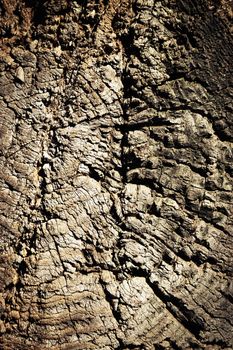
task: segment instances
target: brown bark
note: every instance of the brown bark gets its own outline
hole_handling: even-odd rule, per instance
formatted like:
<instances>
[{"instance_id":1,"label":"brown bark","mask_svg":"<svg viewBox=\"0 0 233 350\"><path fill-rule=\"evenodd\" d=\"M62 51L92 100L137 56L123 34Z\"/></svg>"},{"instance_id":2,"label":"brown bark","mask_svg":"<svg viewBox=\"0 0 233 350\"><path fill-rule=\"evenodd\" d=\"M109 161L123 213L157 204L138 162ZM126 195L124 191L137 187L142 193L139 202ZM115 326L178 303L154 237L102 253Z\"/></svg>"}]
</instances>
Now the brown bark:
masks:
<instances>
[{"instance_id":1,"label":"brown bark","mask_svg":"<svg viewBox=\"0 0 233 350\"><path fill-rule=\"evenodd\" d=\"M232 190L233 160L232 139L232 1L194 0L137 0L61 1L1 0L0 5L0 30L1 40L0 63L0 211L0 350L53 349L104 349L232 349L232 335L232 247Z\"/></svg>"}]
</instances>

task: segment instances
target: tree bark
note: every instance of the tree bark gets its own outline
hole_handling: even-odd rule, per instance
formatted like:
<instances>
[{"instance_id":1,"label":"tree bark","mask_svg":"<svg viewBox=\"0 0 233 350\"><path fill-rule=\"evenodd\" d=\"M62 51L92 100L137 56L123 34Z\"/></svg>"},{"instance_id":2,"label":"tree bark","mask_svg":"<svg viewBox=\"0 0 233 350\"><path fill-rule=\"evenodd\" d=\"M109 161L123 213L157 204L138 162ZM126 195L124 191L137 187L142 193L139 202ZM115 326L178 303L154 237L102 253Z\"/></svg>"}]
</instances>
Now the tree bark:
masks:
<instances>
[{"instance_id":1,"label":"tree bark","mask_svg":"<svg viewBox=\"0 0 233 350\"><path fill-rule=\"evenodd\" d=\"M232 1L196 0L78 0L74 1L62 0L0 0L0 30L1 40L0 63L0 211L0 350L153 349L232 349L233 315L232 251L233 247L232 212L233 139L232 98L232 20L233 14Z\"/></svg>"}]
</instances>

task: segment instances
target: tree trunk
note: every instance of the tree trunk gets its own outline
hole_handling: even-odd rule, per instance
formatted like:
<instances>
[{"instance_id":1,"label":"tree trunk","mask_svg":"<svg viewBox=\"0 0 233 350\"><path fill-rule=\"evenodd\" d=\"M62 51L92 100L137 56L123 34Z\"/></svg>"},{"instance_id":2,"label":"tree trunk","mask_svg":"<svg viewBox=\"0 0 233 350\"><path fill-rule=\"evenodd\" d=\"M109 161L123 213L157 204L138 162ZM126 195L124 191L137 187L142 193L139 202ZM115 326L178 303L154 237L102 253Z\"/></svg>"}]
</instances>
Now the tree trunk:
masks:
<instances>
[{"instance_id":1,"label":"tree trunk","mask_svg":"<svg viewBox=\"0 0 233 350\"><path fill-rule=\"evenodd\" d=\"M0 159L1 163L0 224L0 346L1 350L155 349L232 349L233 315L232 251L233 247L232 212L233 193L232 104L232 28L233 9L231 0L75 0L0 0L0 28L1 40L0 63Z\"/></svg>"}]
</instances>

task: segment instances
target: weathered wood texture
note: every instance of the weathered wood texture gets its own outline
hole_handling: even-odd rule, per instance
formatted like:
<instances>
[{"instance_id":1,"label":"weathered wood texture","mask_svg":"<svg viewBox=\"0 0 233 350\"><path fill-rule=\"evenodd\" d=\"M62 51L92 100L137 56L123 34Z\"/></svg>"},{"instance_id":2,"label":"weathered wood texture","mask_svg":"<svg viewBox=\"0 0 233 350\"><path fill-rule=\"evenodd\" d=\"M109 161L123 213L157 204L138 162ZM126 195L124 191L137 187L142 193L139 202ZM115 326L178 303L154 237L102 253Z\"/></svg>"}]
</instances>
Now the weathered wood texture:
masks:
<instances>
[{"instance_id":1,"label":"weathered wood texture","mask_svg":"<svg viewBox=\"0 0 233 350\"><path fill-rule=\"evenodd\" d=\"M233 172L232 127L232 1L182 0L112 0L61 1L0 0L0 30L1 40L0 63L0 189L0 254L0 350L157 349L232 349L233 298L232 265L233 232L232 227Z\"/></svg>"}]
</instances>

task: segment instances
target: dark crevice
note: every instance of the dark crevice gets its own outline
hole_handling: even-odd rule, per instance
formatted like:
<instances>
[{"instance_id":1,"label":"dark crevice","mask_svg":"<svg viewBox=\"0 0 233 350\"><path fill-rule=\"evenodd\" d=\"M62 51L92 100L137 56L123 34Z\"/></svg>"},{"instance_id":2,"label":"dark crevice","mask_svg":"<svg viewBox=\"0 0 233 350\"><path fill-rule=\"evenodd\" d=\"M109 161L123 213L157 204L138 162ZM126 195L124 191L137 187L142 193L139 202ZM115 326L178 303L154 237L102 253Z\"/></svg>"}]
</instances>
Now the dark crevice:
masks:
<instances>
[{"instance_id":1,"label":"dark crevice","mask_svg":"<svg viewBox=\"0 0 233 350\"><path fill-rule=\"evenodd\" d=\"M110 209L110 213L114 221L114 223L115 221L117 225L120 225L122 221L122 217L120 217L118 213L114 204L113 204Z\"/></svg>"},{"instance_id":2,"label":"dark crevice","mask_svg":"<svg viewBox=\"0 0 233 350\"><path fill-rule=\"evenodd\" d=\"M39 1L41 0L25 0L25 3L27 7L31 7L33 10L33 22L36 26L45 22L46 16L45 0Z\"/></svg>"},{"instance_id":3,"label":"dark crevice","mask_svg":"<svg viewBox=\"0 0 233 350\"><path fill-rule=\"evenodd\" d=\"M137 130L139 130L145 127L158 127L173 126L173 123L167 120L163 120L158 117L160 116L157 116L152 118L147 121L143 122L139 122L135 123L133 122L129 122L119 126L117 127L123 132L127 132Z\"/></svg>"},{"instance_id":4,"label":"dark crevice","mask_svg":"<svg viewBox=\"0 0 233 350\"><path fill-rule=\"evenodd\" d=\"M114 317L118 324L122 323L121 313L119 311L117 307L117 303L119 302L119 298L114 298L114 296L110 293L108 291L106 287L104 282L102 280L101 282L102 288L105 294L105 297L111 308L112 313Z\"/></svg>"},{"instance_id":5,"label":"dark crevice","mask_svg":"<svg viewBox=\"0 0 233 350\"><path fill-rule=\"evenodd\" d=\"M136 173L134 177L132 179L128 180L128 183L132 184L141 185L145 186L149 188L157 194L165 195L164 194L164 193L162 185L158 183L155 179L145 178L141 178L137 177L138 174ZM151 213L153 212L153 208L155 207L151 207L149 211Z\"/></svg>"},{"instance_id":6,"label":"dark crevice","mask_svg":"<svg viewBox=\"0 0 233 350\"><path fill-rule=\"evenodd\" d=\"M152 283L148 277L147 282L154 292L159 299L163 301L167 308L176 319L180 321L181 324L193 334L197 338L201 337L199 333L205 329L205 324L203 319L197 315L195 313L193 310L189 310L183 301L175 296L163 291L161 287L156 283Z\"/></svg>"},{"instance_id":7,"label":"dark crevice","mask_svg":"<svg viewBox=\"0 0 233 350\"><path fill-rule=\"evenodd\" d=\"M98 182L100 182L102 179L102 177L100 173L95 168L90 165L88 165L89 171L89 176Z\"/></svg>"},{"instance_id":8,"label":"dark crevice","mask_svg":"<svg viewBox=\"0 0 233 350\"><path fill-rule=\"evenodd\" d=\"M119 350L129 350L127 349L134 350L145 350L148 348L146 347L142 344L129 344L126 342L122 340L120 342L118 338L118 340L120 344L117 348L114 349Z\"/></svg>"},{"instance_id":9,"label":"dark crevice","mask_svg":"<svg viewBox=\"0 0 233 350\"><path fill-rule=\"evenodd\" d=\"M172 340L170 340L170 344L172 348L172 349L177 350L183 350L182 347L178 346L176 342Z\"/></svg>"},{"instance_id":10,"label":"dark crevice","mask_svg":"<svg viewBox=\"0 0 233 350\"><path fill-rule=\"evenodd\" d=\"M22 261L19 265L18 268L18 272L20 276L25 275L26 271L27 273L28 267L27 263L23 260Z\"/></svg>"},{"instance_id":11,"label":"dark crevice","mask_svg":"<svg viewBox=\"0 0 233 350\"><path fill-rule=\"evenodd\" d=\"M231 129L229 128L222 129L219 125L218 121L217 121L213 123L213 128L216 134L220 140L224 142L224 141L231 142L233 141L233 134Z\"/></svg>"},{"instance_id":12,"label":"dark crevice","mask_svg":"<svg viewBox=\"0 0 233 350\"><path fill-rule=\"evenodd\" d=\"M230 292L226 291L220 291L223 296L232 304L233 304L233 292L231 295Z\"/></svg>"},{"instance_id":13,"label":"dark crevice","mask_svg":"<svg viewBox=\"0 0 233 350\"><path fill-rule=\"evenodd\" d=\"M128 136L124 131L121 141L121 168L119 170L120 174L122 178L122 182L125 184L127 181L127 174L128 166L127 157L125 153L125 149L127 149L128 145Z\"/></svg>"}]
</instances>

